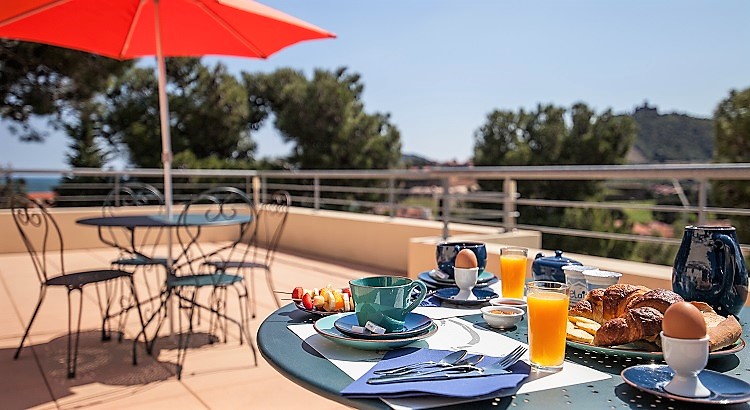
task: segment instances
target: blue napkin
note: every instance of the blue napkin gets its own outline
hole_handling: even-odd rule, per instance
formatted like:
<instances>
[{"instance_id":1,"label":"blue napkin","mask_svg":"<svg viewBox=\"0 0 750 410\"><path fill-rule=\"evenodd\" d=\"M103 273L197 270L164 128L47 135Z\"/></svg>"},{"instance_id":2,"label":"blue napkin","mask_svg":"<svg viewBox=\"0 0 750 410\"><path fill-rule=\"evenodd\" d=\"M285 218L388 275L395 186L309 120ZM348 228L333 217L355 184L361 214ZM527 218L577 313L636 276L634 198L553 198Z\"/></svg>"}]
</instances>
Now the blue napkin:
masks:
<instances>
[{"instance_id":1,"label":"blue napkin","mask_svg":"<svg viewBox=\"0 0 750 410\"><path fill-rule=\"evenodd\" d=\"M440 307L442 304L442 300L434 295L429 295L431 296L426 297L420 304L419 306L424 307Z\"/></svg>"},{"instance_id":2,"label":"blue napkin","mask_svg":"<svg viewBox=\"0 0 750 410\"><path fill-rule=\"evenodd\" d=\"M378 376L373 373L379 369L383 369L432 360L437 362L451 351L441 350L410 348L405 348L388 352L381 361L363 376L349 385L341 391L342 395L353 398L402 397L431 395L436 396L466 398L477 398L490 395L501 390L515 388L529 375L530 369L529 365L524 362L520 361L508 369L511 373L500 375L449 380L424 381L420 382L409 382L375 385L367 384L367 379ZM501 358L486 356L480 364L492 364Z\"/></svg>"}]
</instances>

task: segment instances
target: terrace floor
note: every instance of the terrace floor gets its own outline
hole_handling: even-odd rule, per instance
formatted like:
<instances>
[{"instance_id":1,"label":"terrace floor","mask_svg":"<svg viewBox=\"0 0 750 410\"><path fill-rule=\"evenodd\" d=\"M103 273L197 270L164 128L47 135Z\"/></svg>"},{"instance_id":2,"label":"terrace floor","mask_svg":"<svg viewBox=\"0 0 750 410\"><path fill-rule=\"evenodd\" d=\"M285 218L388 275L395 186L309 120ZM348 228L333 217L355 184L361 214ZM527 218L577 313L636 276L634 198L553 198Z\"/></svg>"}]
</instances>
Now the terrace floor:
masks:
<instances>
[{"instance_id":1,"label":"terrace floor","mask_svg":"<svg viewBox=\"0 0 750 410\"><path fill-rule=\"evenodd\" d=\"M158 339L153 357L146 355L141 343L139 350L139 365L133 366L131 360L132 340L139 330L137 315L129 315L122 344L115 339L102 343L99 330L99 312L93 287L85 290L77 378L66 378L67 295L63 289L50 288L18 361L12 359L38 298L39 287L28 253L0 254L0 396L0 407L7 409L35 408L42 409L97 409L146 408L215 409L235 408L316 409L335 409L343 406L304 390L280 375L258 353L258 367L252 365L252 354L247 345L239 345L236 330L230 329L229 342L207 344L208 315L203 315L190 344L181 381L175 378L176 338L163 333ZM289 291L294 287L346 286L349 279L369 275L387 273L363 266L350 266L279 252L273 267L276 289ZM106 248L66 252L66 267L70 270L106 267L117 253ZM249 332L254 336L261 322L276 306L261 274L256 278L257 316L251 320ZM147 291L140 275L158 275L154 272L140 272L136 274L141 300ZM237 306L230 305L228 311L237 315Z\"/></svg>"}]
</instances>

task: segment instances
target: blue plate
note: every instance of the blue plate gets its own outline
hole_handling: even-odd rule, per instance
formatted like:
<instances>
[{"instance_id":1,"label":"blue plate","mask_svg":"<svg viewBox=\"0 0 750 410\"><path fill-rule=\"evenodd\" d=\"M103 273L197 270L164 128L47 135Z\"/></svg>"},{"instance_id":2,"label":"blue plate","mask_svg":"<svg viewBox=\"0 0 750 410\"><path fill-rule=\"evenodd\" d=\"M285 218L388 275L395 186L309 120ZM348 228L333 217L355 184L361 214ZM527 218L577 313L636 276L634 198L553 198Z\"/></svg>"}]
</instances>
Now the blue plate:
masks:
<instances>
[{"instance_id":1,"label":"blue plate","mask_svg":"<svg viewBox=\"0 0 750 410\"><path fill-rule=\"evenodd\" d=\"M455 281L439 281L433 278L429 273L433 271L426 271L422 272L418 275L418 279L425 283L428 287L437 288L447 287L451 287L455 286ZM498 278L493 274L486 272L481 275L484 279L488 278L483 274L486 273L491 276L489 279L484 282L478 282L476 287L485 287L498 282Z\"/></svg>"},{"instance_id":2,"label":"blue plate","mask_svg":"<svg viewBox=\"0 0 750 410\"><path fill-rule=\"evenodd\" d=\"M483 304L494 298L499 297L498 294L491 290L473 288L472 293L478 298L475 300L467 300L453 299L459 292L459 288L442 288L444 289L439 289L435 292L434 296L440 299L454 304L463 305L474 305Z\"/></svg>"},{"instance_id":3,"label":"blue plate","mask_svg":"<svg viewBox=\"0 0 750 410\"><path fill-rule=\"evenodd\" d=\"M362 350L390 350L399 348L413 343L418 342L431 336L437 332L438 326L434 323L429 326L427 331L411 337L399 339L383 340L353 338L337 330L334 325L335 321L346 315L351 315L354 313L344 313L340 314L327 316L317 320L313 325L316 332L323 337L341 345ZM423 343L421 347L427 347L427 343Z\"/></svg>"},{"instance_id":4,"label":"blue plate","mask_svg":"<svg viewBox=\"0 0 750 410\"><path fill-rule=\"evenodd\" d=\"M415 336L427 330L433 322L430 318L423 315L411 312L406 317L404 323L405 327L403 331L397 332L393 332L382 334L377 334L367 331L367 333L361 333L353 330L353 326L359 326L358 320L355 314L344 315L334 322L335 328L343 333L355 338L372 339L384 340L399 339Z\"/></svg>"},{"instance_id":5,"label":"blue plate","mask_svg":"<svg viewBox=\"0 0 750 410\"><path fill-rule=\"evenodd\" d=\"M709 370L700 371L699 379L711 392L710 396L703 398L686 397L672 394L664 390L664 386L671 380L674 374L671 368L666 365L639 365L622 370L621 376L625 382L635 388L661 397L688 402L710 404L726 404L743 403L750 400L750 385L744 381L727 375Z\"/></svg>"}]
</instances>

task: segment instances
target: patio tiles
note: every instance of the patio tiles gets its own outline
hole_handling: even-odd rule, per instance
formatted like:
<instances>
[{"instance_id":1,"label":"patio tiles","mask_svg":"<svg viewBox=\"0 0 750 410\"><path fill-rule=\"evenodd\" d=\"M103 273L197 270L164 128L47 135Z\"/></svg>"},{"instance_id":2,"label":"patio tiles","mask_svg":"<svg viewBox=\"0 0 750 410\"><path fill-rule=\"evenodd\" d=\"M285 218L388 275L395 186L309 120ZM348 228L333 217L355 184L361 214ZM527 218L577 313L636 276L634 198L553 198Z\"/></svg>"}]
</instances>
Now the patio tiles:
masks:
<instances>
[{"instance_id":1,"label":"patio tiles","mask_svg":"<svg viewBox=\"0 0 750 410\"><path fill-rule=\"evenodd\" d=\"M133 366L131 359L132 339L140 329L135 311L130 312L123 342L101 341L99 312L92 289L86 291L77 377L71 381L65 377L65 362L67 324L66 291L59 289L50 289L19 359L13 361L12 356L38 298L39 285L27 254L0 254L0 328L0 383L11 388L0 391L0 402L3 408L83 408L90 409L178 407L182 409L267 408L296 409L303 405L307 410L344 408L342 406L303 389L279 374L258 353L258 367L252 366L252 353L246 344L239 346L236 328L230 324L227 343L207 343L208 317L204 312L188 351L182 381L175 378L176 336L168 336L168 322L164 323L153 357L146 355L141 342L138 346L139 366ZM274 263L274 288L287 292L297 285L308 288L328 286L344 287L350 279L368 275L389 273L363 266L341 265L294 254L279 252ZM98 249L66 252L66 268L73 270L107 266L118 253L114 249ZM249 320L249 331L254 339L260 322L276 308L262 272L256 272L257 318ZM145 289L141 271L135 275L141 299L145 299ZM238 317L236 297L230 297L228 308L231 316Z\"/></svg>"}]
</instances>

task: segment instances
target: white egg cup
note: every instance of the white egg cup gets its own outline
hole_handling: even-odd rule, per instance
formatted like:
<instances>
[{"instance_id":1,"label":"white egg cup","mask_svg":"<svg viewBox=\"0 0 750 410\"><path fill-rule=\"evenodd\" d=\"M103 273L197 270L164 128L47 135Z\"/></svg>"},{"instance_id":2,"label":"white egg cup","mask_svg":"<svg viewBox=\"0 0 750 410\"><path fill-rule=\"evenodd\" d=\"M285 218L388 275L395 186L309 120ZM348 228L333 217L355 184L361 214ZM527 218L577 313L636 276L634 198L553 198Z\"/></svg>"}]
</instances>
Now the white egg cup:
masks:
<instances>
[{"instance_id":1,"label":"white egg cup","mask_svg":"<svg viewBox=\"0 0 750 410\"><path fill-rule=\"evenodd\" d=\"M710 390L703 385L697 375L705 368L707 363L709 354L709 337L707 336L701 339L681 339L665 336L662 330L660 333L665 361L674 372L675 374L672 380L664 386L664 391L681 396L694 398L707 397L711 394Z\"/></svg>"},{"instance_id":2,"label":"white egg cup","mask_svg":"<svg viewBox=\"0 0 750 410\"><path fill-rule=\"evenodd\" d=\"M459 290L458 294L453 298L459 300L477 300L477 298L472 291L476 285L478 276L478 267L473 268L454 268L454 279Z\"/></svg>"}]
</instances>

